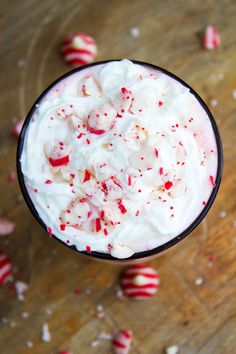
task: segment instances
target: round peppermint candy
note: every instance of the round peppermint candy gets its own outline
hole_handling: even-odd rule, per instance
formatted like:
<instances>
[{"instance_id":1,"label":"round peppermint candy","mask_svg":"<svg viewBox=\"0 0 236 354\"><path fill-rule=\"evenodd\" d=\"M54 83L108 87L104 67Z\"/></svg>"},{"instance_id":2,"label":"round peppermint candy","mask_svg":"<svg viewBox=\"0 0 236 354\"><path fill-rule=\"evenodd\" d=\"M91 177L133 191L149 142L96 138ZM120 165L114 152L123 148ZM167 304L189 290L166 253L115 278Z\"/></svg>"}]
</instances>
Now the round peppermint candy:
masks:
<instances>
[{"instance_id":1,"label":"round peppermint candy","mask_svg":"<svg viewBox=\"0 0 236 354\"><path fill-rule=\"evenodd\" d=\"M12 266L12 264L9 258L4 254L0 251L0 285L3 285L11 278L13 269Z\"/></svg>"},{"instance_id":2,"label":"round peppermint candy","mask_svg":"<svg viewBox=\"0 0 236 354\"><path fill-rule=\"evenodd\" d=\"M137 264L129 267L123 272L121 280L121 286L125 294L126 295L135 299L139 300L146 299L152 296L156 293L159 288L159 276L157 272L150 266L141 264Z\"/></svg>"},{"instance_id":3,"label":"round peppermint candy","mask_svg":"<svg viewBox=\"0 0 236 354\"><path fill-rule=\"evenodd\" d=\"M131 331L127 330L121 330L121 331L117 333L117 335L113 338L112 343L113 352L116 354L128 354L130 349L131 344L133 335Z\"/></svg>"},{"instance_id":4,"label":"round peppermint candy","mask_svg":"<svg viewBox=\"0 0 236 354\"><path fill-rule=\"evenodd\" d=\"M97 47L96 43L92 37L86 34L80 33L74 33L68 35L65 39L61 48L63 57L66 62L70 65L75 66L79 66L88 64L93 61L97 54Z\"/></svg>"}]
</instances>

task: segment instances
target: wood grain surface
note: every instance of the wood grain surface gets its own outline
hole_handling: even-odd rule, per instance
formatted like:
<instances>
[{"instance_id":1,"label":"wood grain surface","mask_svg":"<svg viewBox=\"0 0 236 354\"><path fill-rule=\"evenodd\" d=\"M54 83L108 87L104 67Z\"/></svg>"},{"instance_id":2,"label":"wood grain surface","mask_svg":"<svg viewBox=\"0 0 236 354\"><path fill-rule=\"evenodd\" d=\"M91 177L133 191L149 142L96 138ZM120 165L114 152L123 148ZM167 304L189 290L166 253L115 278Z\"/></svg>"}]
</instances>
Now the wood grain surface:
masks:
<instances>
[{"instance_id":1,"label":"wood grain surface","mask_svg":"<svg viewBox=\"0 0 236 354\"><path fill-rule=\"evenodd\" d=\"M236 303L235 258L236 236L235 193L236 177L235 141L236 127L236 100L232 94L236 87L236 4L234 0L213 1L181 0L176 1L146 0L99 0L49 0L45 1L29 0L1 0L0 5L0 64L1 70L0 93L0 182L1 189L0 216L8 218L16 223L16 228L12 235L0 238L0 247L10 258L14 265L14 279L27 283L29 287L22 302L18 301L10 283L0 288L0 354L56 354L63 350L76 354L111 353L110 340L96 340L103 331L113 336L121 327L134 331L134 340L130 354L162 354L167 346L178 345L181 354L232 354L236 352L236 317L235 313ZM9 135L13 120L24 117L39 94L53 80L70 69L60 57L59 47L66 34L71 31L87 32L97 40L99 51L97 59L129 58L145 61L165 67L181 77L196 89L208 104L217 103L212 109L218 123L223 142L225 163L223 181L217 198L204 223L189 237L169 252L151 263L159 272L161 280L160 292L153 298L142 302L127 299L119 300L116 295L119 275L123 267L113 266L93 261L70 250L49 237L36 222L23 202L17 182L10 184L6 181L8 172L15 169L16 141ZM220 32L222 45L213 52L202 49L202 32L208 24L215 24ZM47 343L41 341L41 328L43 323L48 323L51 334L51 341ZM104 305L104 317L98 318L97 305ZM137 27L141 34L136 38L130 34L133 27ZM214 263L209 267L209 256L214 256ZM196 285L196 278L202 278L203 284ZM75 288L80 288L80 296L74 293ZM28 318L24 318L24 312L28 312Z\"/></svg>"}]
</instances>

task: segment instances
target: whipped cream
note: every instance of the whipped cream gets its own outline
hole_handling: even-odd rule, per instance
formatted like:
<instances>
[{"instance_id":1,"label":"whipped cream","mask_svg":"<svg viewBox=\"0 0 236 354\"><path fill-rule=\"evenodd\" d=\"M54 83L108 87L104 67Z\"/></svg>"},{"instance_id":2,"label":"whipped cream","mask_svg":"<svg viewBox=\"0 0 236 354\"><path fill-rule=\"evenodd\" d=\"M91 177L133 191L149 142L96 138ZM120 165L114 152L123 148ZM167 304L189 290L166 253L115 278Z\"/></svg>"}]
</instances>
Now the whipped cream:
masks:
<instances>
[{"instance_id":1,"label":"whipped cream","mask_svg":"<svg viewBox=\"0 0 236 354\"><path fill-rule=\"evenodd\" d=\"M75 245L78 250L97 251L110 254L118 258L126 258L137 252L149 250L167 242L181 233L196 219L206 204L213 189L217 168L217 149L214 135L208 115L190 90L166 74L134 63L128 60L122 60L94 66L73 74L56 84L39 103L36 108L26 133L21 158L21 164L27 189L38 213L52 234L69 245Z\"/></svg>"}]
</instances>

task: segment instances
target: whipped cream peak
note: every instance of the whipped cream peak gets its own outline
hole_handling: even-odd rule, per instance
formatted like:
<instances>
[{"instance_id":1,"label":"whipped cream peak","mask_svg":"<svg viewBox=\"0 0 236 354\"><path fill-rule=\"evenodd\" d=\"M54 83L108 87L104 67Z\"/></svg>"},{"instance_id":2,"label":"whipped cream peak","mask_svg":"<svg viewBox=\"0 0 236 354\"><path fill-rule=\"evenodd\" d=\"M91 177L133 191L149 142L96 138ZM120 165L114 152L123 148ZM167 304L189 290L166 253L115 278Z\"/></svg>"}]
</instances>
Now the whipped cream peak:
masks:
<instances>
[{"instance_id":1,"label":"whipped cream peak","mask_svg":"<svg viewBox=\"0 0 236 354\"><path fill-rule=\"evenodd\" d=\"M54 235L69 245L75 245L78 250L96 251L110 254L118 258L126 258L137 252L149 250L167 242L181 233L197 218L209 198L213 188L217 167L217 149L214 134L208 115L190 90L166 74L132 62L127 59L93 66L72 74L54 86L44 97L35 111L27 130L21 160L22 169L29 194L41 218Z\"/></svg>"}]
</instances>

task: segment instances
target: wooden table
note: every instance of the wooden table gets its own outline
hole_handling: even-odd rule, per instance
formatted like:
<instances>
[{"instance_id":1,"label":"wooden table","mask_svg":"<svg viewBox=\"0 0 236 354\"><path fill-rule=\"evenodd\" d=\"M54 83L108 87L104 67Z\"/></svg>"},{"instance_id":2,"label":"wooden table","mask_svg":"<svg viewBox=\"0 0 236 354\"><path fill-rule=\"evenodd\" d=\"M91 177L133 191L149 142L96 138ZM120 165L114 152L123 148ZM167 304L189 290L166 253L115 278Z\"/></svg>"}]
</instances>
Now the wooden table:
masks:
<instances>
[{"instance_id":1,"label":"wooden table","mask_svg":"<svg viewBox=\"0 0 236 354\"><path fill-rule=\"evenodd\" d=\"M0 238L0 247L11 259L15 267L14 279L28 283L25 302L18 302L11 286L7 285L0 289L0 354L51 353L56 354L63 350L67 350L74 354L110 353L110 340L96 340L102 331L112 335L121 328L131 329L135 333L131 353L142 354L160 354L168 346L174 344L179 346L181 354L231 354L236 352L235 322L235 249L236 245L235 210L235 132L236 101L231 92L236 89L236 74L235 70L236 54L236 5L234 0L177 1L143 0L127 1L103 0L71 1L2 0L0 12L1 54L0 59L1 74L0 91L0 144L1 215L16 222L16 229L12 235ZM22 199L17 182L10 185L7 181L8 172L15 169L16 142L9 133L13 120L25 116L37 96L52 80L69 70L60 57L59 45L69 31L87 32L96 38L99 49L98 60L125 57L151 62L173 71L196 89L209 104L219 103L211 108L216 117L223 140L225 164L223 182L216 201L208 215L207 220L195 233L168 253L150 263L160 272L161 286L158 295L148 301L138 302L126 299L120 301L116 296L119 272L124 268L96 262L81 256L48 237L31 215ZM214 51L203 50L201 43L202 32L208 24L215 24L221 33L222 45ZM48 323L52 338L49 343L42 342L40 336L42 323ZM100 303L104 308L104 318L97 318L97 307ZM136 26L141 32L138 38L132 37L130 30ZM213 264L209 266L209 256L215 258ZM195 284L198 277L204 282L200 285ZM75 288L80 288L80 296L74 293ZM27 346L31 341L33 348Z\"/></svg>"}]
</instances>

